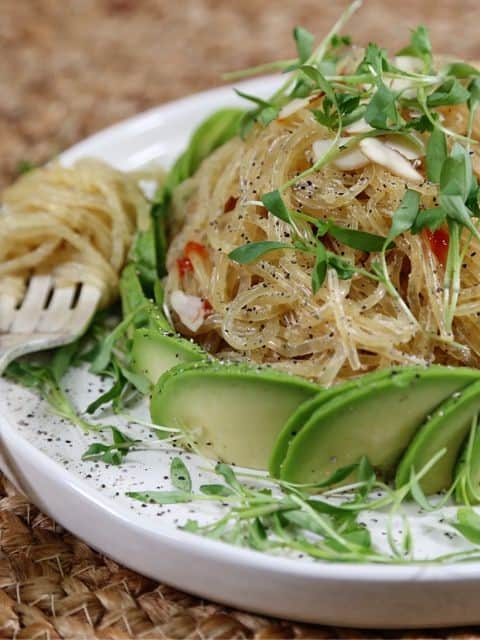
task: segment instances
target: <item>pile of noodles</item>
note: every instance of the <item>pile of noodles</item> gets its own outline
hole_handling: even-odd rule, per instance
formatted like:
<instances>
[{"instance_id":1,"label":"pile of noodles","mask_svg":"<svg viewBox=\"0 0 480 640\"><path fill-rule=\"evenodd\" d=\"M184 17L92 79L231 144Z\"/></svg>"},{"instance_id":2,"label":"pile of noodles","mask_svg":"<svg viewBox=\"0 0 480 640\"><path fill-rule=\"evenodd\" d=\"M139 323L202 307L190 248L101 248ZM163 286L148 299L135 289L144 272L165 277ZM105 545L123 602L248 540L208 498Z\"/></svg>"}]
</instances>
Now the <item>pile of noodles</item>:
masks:
<instances>
[{"instance_id":1,"label":"pile of noodles","mask_svg":"<svg viewBox=\"0 0 480 640\"><path fill-rule=\"evenodd\" d=\"M227 257L229 252L247 242L266 240L290 242L292 227L267 212L258 202L261 195L274 190L312 164L312 142L332 135L315 121L309 109L303 109L284 121L275 121L265 128L257 127L245 141L237 138L227 143L204 162L195 176L175 192L174 236L168 254L167 302L175 289L207 300L212 309L197 333L188 332L176 315L172 314L179 330L198 339L209 351L227 359L245 359L254 363L268 363L280 369L311 378L325 385L384 366L432 363L480 365L480 246L472 240L462 265L460 294L453 325L453 339L444 326L443 267L433 252L425 235L404 234L396 240L395 248L386 254L391 279L419 324L414 324L382 284L360 274L341 281L335 271L329 268L325 283L314 296L310 285L314 257L296 251L275 251L248 265L239 265ZM390 228L392 215L409 186L420 192L422 207L434 207L437 187L427 182L411 185L375 163L349 173L330 165L300 181L284 194L288 206L316 217L335 221L338 225L386 236ZM378 254L369 254L349 248L327 237L328 248L368 270ZM444 110L445 124L464 133L467 113L463 107ZM189 252L193 269L182 274L178 267L188 241L204 244L207 252Z\"/></svg>"},{"instance_id":2,"label":"pile of noodles","mask_svg":"<svg viewBox=\"0 0 480 640\"><path fill-rule=\"evenodd\" d=\"M52 273L58 285L85 282L98 287L102 292L102 305L107 305L116 297L120 272L125 263L132 240L137 228L145 228L148 224L149 209L147 201L139 188L135 177L116 170L104 163L94 159L85 159L68 168L55 164L28 172L3 193L0 217L0 292L20 300L23 296L28 276L33 273Z\"/></svg>"}]
</instances>

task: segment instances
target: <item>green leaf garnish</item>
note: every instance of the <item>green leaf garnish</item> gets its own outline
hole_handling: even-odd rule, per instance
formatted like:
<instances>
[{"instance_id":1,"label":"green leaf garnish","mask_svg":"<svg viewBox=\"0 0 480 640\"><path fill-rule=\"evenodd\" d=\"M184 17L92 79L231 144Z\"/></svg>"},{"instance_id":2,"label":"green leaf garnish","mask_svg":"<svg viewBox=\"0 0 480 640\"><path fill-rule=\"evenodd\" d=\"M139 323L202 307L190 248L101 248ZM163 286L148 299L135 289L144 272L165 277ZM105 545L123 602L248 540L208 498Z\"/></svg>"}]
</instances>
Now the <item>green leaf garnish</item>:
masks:
<instances>
[{"instance_id":1,"label":"green leaf garnish","mask_svg":"<svg viewBox=\"0 0 480 640\"><path fill-rule=\"evenodd\" d=\"M423 61L427 72L430 71L432 64L432 49L428 29L420 24L416 29L412 30L410 44L406 47L397 52L396 56L410 56L419 58Z\"/></svg>"},{"instance_id":2,"label":"green leaf garnish","mask_svg":"<svg viewBox=\"0 0 480 640\"><path fill-rule=\"evenodd\" d=\"M194 498L195 495L181 491L148 491L146 492L127 492L126 495L131 498L144 503L154 503L162 505L165 505L181 503L190 503Z\"/></svg>"},{"instance_id":3,"label":"green leaf garnish","mask_svg":"<svg viewBox=\"0 0 480 640\"><path fill-rule=\"evenodd\" d=\"M413 234L419 234L422 230L427 229L434 231L439 228L445 223L447 215L440 207L437 207L419 211L411 230Z\"/></svg>"},{"instance_id":4,"label":"green leaf garnish","mask_svg":"<svg viewBox=\"0 0 480 640\"><path fill-rule=\"evenodd\" d=\"M414 224L416 218L419 210L420 197L418 192L407 189L403 198L399 206L392 216L392 224L388 235L384 245L385 248L399 235L411 229Z\"/></svg>"},{"instance_id":5,"label":"green leaf garnish","mask_svg":"<svg viewBox=\"0 0 480 640\"><path fill-rule=\"evenodd\" d=\"M445 76L453 76L459 79L465 79L478 76L480 75L480 70L473 66L465 62L455 62L446 66L443 72Z\"/></svg>"},{"instance_id":6,"label":"green leaf garnish","mask_svg":"<svg viewBox=\"0 0 480 640\"><path fill-rule=\"evenodd\" d=\"M244 489L238 480L232 468L228 465L224 463L218 463L215 467L215 472L223 477L228 486L237 494L244 494Z\"/></svg>"},{"instance_id":7,"label":"green leaf garnish","mask_svg":"<svg viewBox=\"0 0 480 640\"><path fill-rule=\"evenodd\" d=\"M322 102L321 109L311 109L311 111L318 122L324 126L332 130L337 130L340 125L345 126L360 119L364 114L366 106L360 105L360 95L355 95L335 93L335 102L325 96Z\"/></svg>"},{"instance_id":8,"label":"green leaf garnish","mask_svg":"<svg viewBox=\"0 0 480 640\"><path fill-rule=\"evenodd\" d=\"M54 413L75 425L80 427L83 431L97 431L106 427L90 423L79 415L70 399L61 386L59 377L61 370L60 366L54 371L48 364L42 365L24 361L14 361L7 368L5 372L6 377L28 388L35 389L39 394L49 405Z\"/></svg>"},{"instance_id":9,"label":"green leaf garnish","mask_svg":"<svg viewBox=\"0 0 480 640\"><path fill-rule=\"evenodd\" d=\"M345 35L341 36L335 33L332 37L330 41L330 45L333 49L345 46L350 46L352 43L352 37L348 35Z\"/></svg>"},{"instance_id":10,"label":"green leaf garnish","mask_svg":"<svg viewBox=\"0 0 480 640\"><path fill-rule=\"evenodd\" d=\"M224 485L218 484L204 484L199 487L200 492L206 495L215 496L227 497L235 495L232 489Z\"/></svg>"},{"instance_id":11,"label":"green leaf garnish","mask_svg":"<svg viewBox=\"0 0 480 640\"><path fill-rule=\"evenodd\" d=\"M318 291L323 284L326 276L327 266L327 254L324 245L320 242L317 244L315 261L312 273L312 290L314 294Z\"/></svg>"},{"instance_id":12,"label":"green leaf garnish","mask_svg":"<svg viewBox=\"0 0 480 640\"><path fill-rule=\"evenodd\" d=\"M249 264L257 260L264 255L273 251L281 249L294 249L294 247L285 243L273 241L260 241L246 244L233 250L233 251L228 254L230 259L240 264Z\"/></svg>"},{"instance_id":13,"label":"green leaf garnish","mask_svg":"<svg viewBox=\"0 0 480 640\"><path fill-rule=\"evenodd\" d=\"M439 184L440 180L440 176L443 164L447 156L447 141L444 132L437 128L434 128L427 142L426 151L426 166L428 179Z\"/></svg>"},{"instance_id":14,"label":"green leaf garnish","mask_svg":"<svg viewBox=\"0 0 480 640\"><path fill-rule=\"evenodd\" d=\"M473 508L465 506L466 507L460 507L457 511L457 520L451 524L469 541L476 545L480 545L480 516L475 512Z\"/></svg>"},{"instance_id":15,"label":"green leaf garnish","mask_svg":"<svg viewBox=\"0 0 480 640\"><path fill-rule=\"evenodd\" d=\"M141 441L133 439L128 436L115 427L110 427L112 434L113 442L109 445L102 443L92 443L82 456L82 460L100 460L107 464L116 465L120 465L130 450L140 443Z\"/></svg>"},{"instance_id":16,"label":"green leaf garnish","mask_svg":"<svg viewBox=\"0 0 480 640\"><path fill-rule=\"evenodd\" d=\"M412 466L410 473L410 493L412 497L415 501L423 510L427 511L431 511L434 509L427 498L421 486L416 473Z\"/></svg>"},{"instance_id":17,"label":"green leaf garnish","mask_svg":"<svg viewBox=\"0 0 480 640\"><path fill-rule=\"evenodd\" d=\"M302 65L300 68L301 71L314 82L315 88L319 89L324 92L326 96L332 103L336 103L336 98L335 93L332 86L323 75L319 70L319 69L311 65Z\"/></svg>"},{"instance_id":18,"label":"green leaf garnish","mask_svg":"<svg viewBox=\"0 0 480 640\"><path fill-rule=\"evenodd\" d=\"M188 470L183 461L178 457L174 457L171 462L170 469L170 479L173 486L177 489L184 492L190 492L192 488L192 483L190 475Z\"/></svg>"},{"instance_id":19,"label":"green leaf garnish","mask_svg":"<svg viewBox=\"0 0 480 640\"><path fill-rule=\"evenodd\" d=\"M427 104L429 108L450 105L466 103L470 95L468 90L454 78L449 78L440 86L434 92L427 96Z\"/></svg>"},{"instance_id":20,"label":"green leaf garnish","mask_svg":"<svg viewBox=\"0 0 480 640\"><path fill-rule=\"evenodd\" d=\"M473 110L480 102L480 77L475 77L468 86L469 95L468 104L470 110Z\"/></svg>"},{"instance_id":21,"label":"green leaf garnish","mask_svg":"<svg viewBox=\"0 0 480 640\"><path fill-rule=\"evenodd\" d=\"M278 218L290 224L291 220L290 214L284 202L281 194L279 190L277 190L264 194L261 198L262 202L268 211Z\"/></svg>"},{"instance_id":22,"label":"green leaf garnish","mask_svg":"<svg viewBox=\"0 0 480 640\"><path fill-rule=\"evenodd\" d=\"M87 406L86 413L91 414L95 413L100 407L112 401L121 395L125 385L125 381L121 375L120 370L117 365L114 369L114 381L111 387L107 391L103 393Z\"/></svg>"},{"instance_id":23,"label":"green leaf garnish","mask_svg":"<svg viewBox=\"0 0 480 640\"><path fill-rule=\"evenodd\" d=\"M265 127L271 122L276 119L279 113L279 109L269 106L260 110L256 119Z\"/></svg>"},{"instance_id":24,"label":"green leaf garnish","mask_svg":"<svg viewBox=\"0 0 480 640\"><path fill-rule=\"evenodd\" d=\"M299 61L302 65L311 55L313 46L315 38L311 33L302 27L296 26L293 30L293 35L296 45Z\"/></svg>"},{"instance_id":25,"label":"green leaf garnish","mask_svg":"<svg viewBox=\"0 0 480 640\"><path fill-rule=\"evenodd\" d=\"M385 244L387 238L377 235L362 231L341 227L331 223L328 227L328 233L341 243L352 248L367 252L376 252L381 251Z\"/></svg>"},{"instance_id":26,"label":"green leaf garnish","mask_svg":"<svg viewBox=\"0 0 480 640\"><path fill-rule=\"evenodd\" d=\"M376 90L367 106L364 116L366 122L376 129L391 129L395 130L406 124L398 111L396 95L380 80L378 80Z\"/></svg>"},{"instance_id":27,"label":"green leaf garnish","mask_svg":"<svg viewBox=\"0 0 480 640\"><path fill-rule=\"evenodd\" d=\"M365 50L364 56L357 69L357 74L370 74L372 82L374 82L376 77L381 77L384 71L391 69L391 66L388 60L386 51L374 43L369 43ZM371 72L372 68L376 75L375 77Z\"/></svg>"},{"instance_id":28,"label":"green leaf garnish","mask_svg":"<svg viewBox=\"0 0 480 640\"><path fill-rule=\"evenodd\" d=\"M93 362L92 362L90 370L94 373L98 374L104 371L110 363L112 358L112 352L116 342L126 331L134 321L138 314L142 313L145 307L141 307L134 310L129 314L105 337L100 346L100 348Z\"/></svg>"},{"instance_id":29,"label":"green leaf garnish","mask_svg":"<svg viewBox=\"0 0 480 640\"><path fill-rule=\"evenodd\" d=\"M327 256L328 266L333 269L334 269L340 279L344 280L348 280L355 274L357 270L355 266L343 258L329 251Z\"/></svg>"},{"instance_id":30,"label":"green leaf garnish","mask_svg":"<svg viewBox=\"0 0 480 640\"><path fill-rule=\"evenodd\" d=\"M462 197L457 195L444 195L440 194L440 201L442 210L446 212L448 218L465 227L475 235L478 235L478 231L472 221L472 214L465 204Z\"/></svg>"}]
</instances>

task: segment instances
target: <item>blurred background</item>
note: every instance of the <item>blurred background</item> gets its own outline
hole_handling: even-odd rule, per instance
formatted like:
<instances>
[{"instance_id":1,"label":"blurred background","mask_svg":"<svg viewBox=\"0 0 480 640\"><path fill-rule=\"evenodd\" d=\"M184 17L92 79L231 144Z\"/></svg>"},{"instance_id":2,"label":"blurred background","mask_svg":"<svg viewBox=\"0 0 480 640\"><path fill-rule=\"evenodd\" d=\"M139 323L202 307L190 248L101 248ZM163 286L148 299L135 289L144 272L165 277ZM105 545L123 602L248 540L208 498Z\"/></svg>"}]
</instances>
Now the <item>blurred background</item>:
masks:
<instances>
[{"instance_id":1,"label":"blurred background","mask_svg":"<svg viewBox=\"0 0 480 640\"><path fill-rule=\"evenodd\" d=\"M319 36L323 35L347 5L348 1L316 0L0 0L0 187L15 177L19 163L23 161L43 162L80 139L112 123L165 101L220 84L222 72L294 55L291 32L295 24L304 26ZM474 60L480 58L478 27L480 3L476 0L365 0L363 7L346 29L360 44L373 40L395 51L409 39L408 29L422 23L429 26L435 50Z\"/></svg>"}]
</instances>

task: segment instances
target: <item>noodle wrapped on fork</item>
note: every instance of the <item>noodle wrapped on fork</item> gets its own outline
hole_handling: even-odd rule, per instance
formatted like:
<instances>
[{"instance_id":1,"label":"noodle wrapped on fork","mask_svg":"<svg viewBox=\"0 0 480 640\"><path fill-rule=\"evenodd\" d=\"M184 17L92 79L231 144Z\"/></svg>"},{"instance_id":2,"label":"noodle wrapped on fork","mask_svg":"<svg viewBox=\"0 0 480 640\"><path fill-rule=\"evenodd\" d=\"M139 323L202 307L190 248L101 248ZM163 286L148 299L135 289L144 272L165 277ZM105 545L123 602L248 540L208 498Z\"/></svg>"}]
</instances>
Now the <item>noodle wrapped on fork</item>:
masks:
<instances>
[{"instance_id":1,"label":"noodle wrapped on fork","mask_svg":"<svg viewBox=\"0 0 480 640\"><path fill-rule=\"evenodd\" d=\"M134 177L119 171L98 160L85 159L68 168L57 163L31 171L22 177L3 193L3 209L0 214L2 229L0 237L0 292L20 300L23 295L26 279L31 271L52 273L58 285L81 281L92 284L102 291L102 306L109 305L117 296L119 275L125 263L134 234L148 226L149 206Z\"/></svg>"}]
</instances>

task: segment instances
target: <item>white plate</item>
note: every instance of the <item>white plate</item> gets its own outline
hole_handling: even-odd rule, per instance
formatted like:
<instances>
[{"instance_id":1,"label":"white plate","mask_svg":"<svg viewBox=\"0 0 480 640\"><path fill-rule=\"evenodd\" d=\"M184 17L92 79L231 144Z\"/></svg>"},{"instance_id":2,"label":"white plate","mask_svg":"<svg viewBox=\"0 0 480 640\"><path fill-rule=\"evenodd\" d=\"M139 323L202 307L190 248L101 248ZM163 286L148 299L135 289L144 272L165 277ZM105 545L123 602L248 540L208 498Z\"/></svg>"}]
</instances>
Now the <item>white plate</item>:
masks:
<instances>
[{"instance_id":1,"label":"white plate","mask_svg":"<svg viewBox=\"0 0 480 640\"><path fill-rule=\"evenodd\" d=\"M447 566L390 566L331 564L263 554L203 538L178 530L176 525L191 517L205 521L215 513L210 506L177 505L167 508L133 502L124 496L125 491L170 487L167 477L172 452L152 440L152 450L130 454L124 466L107 468L103 463L81 462L80 457L92 439L49 413L47 407L28 391L0 378L0 449L3 453L2 467L41 509L92 546L134 570L194 594L253 611L307 622L366 627L413 627L480 623L480 563L467 563ZM199 94L152 110L106 130L73 147L61 157L68 164L85 155L100 157L120 168L133 169L154 159L167 166L186 144L191 130L206 116L220 106L239 104L239 100L228 87ZM432 516L413 512L412 517L419 554L430 555L462 548L465 543L446 529L432 528ZM70 376L68 386L79 407L84 407L103 384L84 371L77 371ZM263 78L243 84L244 91L269 95L278 80ZM209 474L198 468L206 463L183 452L196 482ZM381 544L383 522L372 531ZM145 438L149 431L129 426Z\"/></svg>"}]
</instances>

